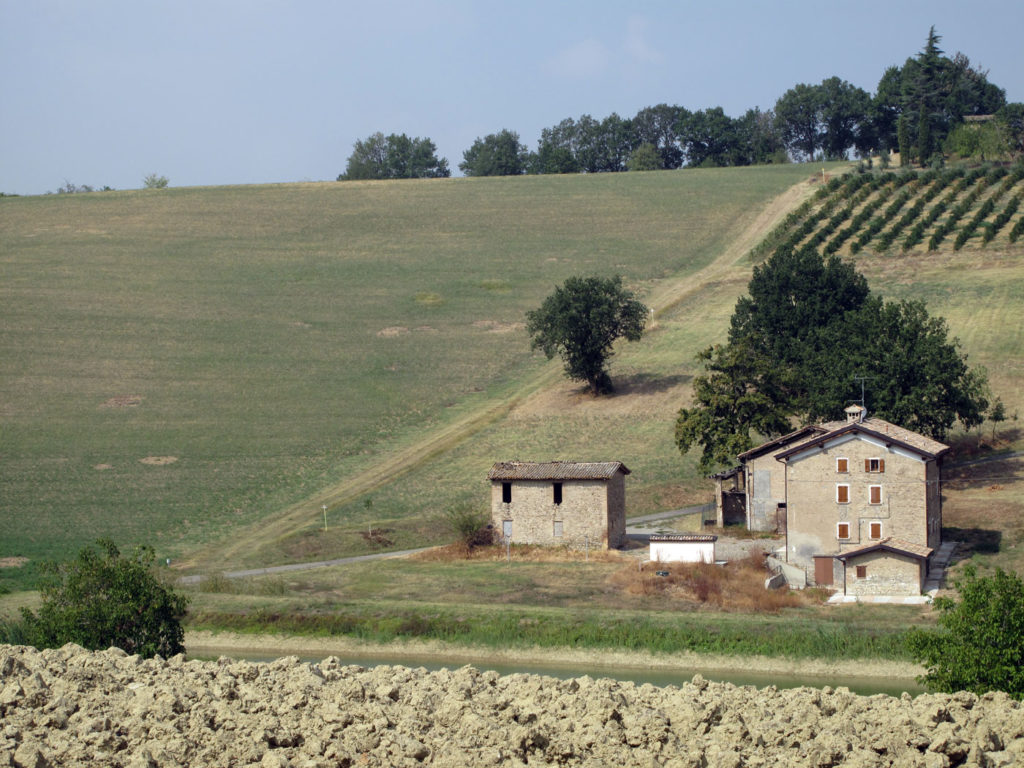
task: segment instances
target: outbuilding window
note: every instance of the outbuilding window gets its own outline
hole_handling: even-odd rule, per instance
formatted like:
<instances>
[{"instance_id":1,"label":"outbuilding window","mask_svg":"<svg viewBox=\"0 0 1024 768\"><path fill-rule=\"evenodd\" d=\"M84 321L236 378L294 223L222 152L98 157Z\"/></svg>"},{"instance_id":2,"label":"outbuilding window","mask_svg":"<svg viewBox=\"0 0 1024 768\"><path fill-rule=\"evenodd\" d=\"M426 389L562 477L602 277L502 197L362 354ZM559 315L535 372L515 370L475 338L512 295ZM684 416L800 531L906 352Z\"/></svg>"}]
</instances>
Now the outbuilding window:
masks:
<instances>
[{"instance_id":1,"label":"outbuilding window","mask_svg":"<svg viewBox=\"0 0 1024 768\"><path fill-rule=\"evenodd\" d=\"M553 482L553 502L555 505L559 505L562 503L563 495L563 484L560 482Z\"/></svg>"},{"instance_id":2,"label":"outbuilding window","mask_svg":"<svg viewBox=\"0 0 1024 768\"><path fill-rule=\"evenodd\" d=\"M556 538L561 538L563 535L563 521L553 521L553 536Z\"/></svg>"},{"instance_id":3,"label":"outbuilding window","mask_svg":"<svg viewBox=\"0 0 1024 768\"><path fill-rule=\"evenodd\" d=\"M867 566L863 565L857 565L856 568L856 577L859 579L863 579L867 578Z\"/></svg>"},{"instance_id":4,"label":"outbuilding window","mask_svg":"<svg viewBox=\"0 0 1024 768\"><path fill-rule=\"evenodd\" d=\"M502 503L511 503L512 499L512 484L509 482L502 482Z\"/></svg>"}]
</instances>

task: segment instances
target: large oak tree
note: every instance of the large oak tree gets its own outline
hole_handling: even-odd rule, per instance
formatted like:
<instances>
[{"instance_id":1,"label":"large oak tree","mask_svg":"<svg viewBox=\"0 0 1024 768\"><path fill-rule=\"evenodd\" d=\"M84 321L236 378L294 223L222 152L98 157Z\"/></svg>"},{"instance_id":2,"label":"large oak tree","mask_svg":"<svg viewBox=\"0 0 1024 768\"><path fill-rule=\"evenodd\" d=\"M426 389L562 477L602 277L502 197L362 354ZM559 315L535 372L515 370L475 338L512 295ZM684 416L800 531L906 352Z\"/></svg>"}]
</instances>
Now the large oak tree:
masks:
<instances>
[{"instance_id":1,"label":"large oak tree","mask_svg":"<svg viewBox=\"0 0 1024 768\"><path fill-rule=\"evenodd\" d=\"M811 248L781 250L754 270L747 295L738 300L730 325L728 343L707 348L698 356L706 371L694 380L694 405L681 410L676 425L676 442L683 454L696 445L704 446L701 463L705 469L733 463L737 454L753 446L758 439L778 436L803 423L842 418L843 407L861 397L861 382L865 387L867 407L873 414L940 440L958 420L968 428L981 424L988 404L986 375L982 369L970 369L956 339L950 339L944 319L930 317L923 302L887 302L871 294L864 277L836 256L824 257Z\"/></svg>"}]
</instances>

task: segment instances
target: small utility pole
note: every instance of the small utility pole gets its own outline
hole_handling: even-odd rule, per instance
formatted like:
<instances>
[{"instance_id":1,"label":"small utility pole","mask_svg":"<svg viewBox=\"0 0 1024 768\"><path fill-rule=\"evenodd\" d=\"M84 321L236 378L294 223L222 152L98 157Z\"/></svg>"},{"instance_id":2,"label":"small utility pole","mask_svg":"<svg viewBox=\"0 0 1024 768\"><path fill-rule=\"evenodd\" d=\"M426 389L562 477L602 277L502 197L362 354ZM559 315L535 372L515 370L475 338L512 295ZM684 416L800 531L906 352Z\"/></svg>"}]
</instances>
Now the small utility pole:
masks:
<instances>
[{"instance_id":1,"label":"small utility pole","mask_svg":"<svg viewBox=\"0 0 1024 768\"><path fill-rule=\"evenodd\" d=\"M324 520L324 531L326 532L328 528L327 521L327 505L323 503L322 508Z\"/></svg>"}]
</instances>

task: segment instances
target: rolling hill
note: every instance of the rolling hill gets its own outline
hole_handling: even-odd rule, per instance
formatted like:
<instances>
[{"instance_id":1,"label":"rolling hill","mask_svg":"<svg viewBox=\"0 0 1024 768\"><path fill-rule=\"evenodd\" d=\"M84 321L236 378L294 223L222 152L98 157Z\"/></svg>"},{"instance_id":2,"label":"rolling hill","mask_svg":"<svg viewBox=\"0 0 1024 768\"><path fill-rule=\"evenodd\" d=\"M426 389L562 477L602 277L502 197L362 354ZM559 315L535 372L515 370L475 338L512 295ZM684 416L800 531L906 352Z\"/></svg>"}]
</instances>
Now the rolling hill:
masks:
<instances>
[{"instance_id":1,"label":"rolling hill","mask_svg":"<svg viewBox=\"0 0 1024 768\"><path fill-rule=\"evenodd\" d=\"M446 535L437 525L441 511L456 501L486 502L486 469L497 459L619 459L631 467L630 514L707 500L710 489L695 471L695 456L680 457L671 440L675 412L686 402L697 350L723 337L732 306L750 278L749 250L818 188L808 167L794 166L599 175L260 186L99 193L0 199L3 327L0 331L0 521L4 527L0 556L59 557L102 535L124 544L151 542L159 554L198 568L268 564L436 542ZM962 340L973 361L983 363L1011 413L1021 406L1022 246L998 241L903 254L863 250L854 257L877 291L886 296L924 298ZM655 312L643 341L620 347L610 369L619 394L596 400L561 376L560 365L529 351L523 316L570 274L618 274Z\"/></svg>"}]
</instances>

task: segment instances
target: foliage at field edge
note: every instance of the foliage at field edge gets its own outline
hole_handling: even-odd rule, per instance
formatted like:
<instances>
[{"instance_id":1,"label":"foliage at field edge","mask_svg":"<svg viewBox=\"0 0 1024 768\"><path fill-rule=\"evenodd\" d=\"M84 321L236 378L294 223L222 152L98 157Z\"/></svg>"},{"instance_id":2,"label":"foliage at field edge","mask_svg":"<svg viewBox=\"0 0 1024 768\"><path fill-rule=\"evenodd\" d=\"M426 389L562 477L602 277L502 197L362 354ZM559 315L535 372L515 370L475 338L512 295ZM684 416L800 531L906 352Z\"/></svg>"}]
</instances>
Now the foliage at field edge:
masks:
<instances>
[{"instance_id":1,"label":"foliage at field edge","mask_svg":"<svg viewBox=\"0 0 1024 768\"><path fill-rule=\"evenodd\" d=\"M508 606L499 612L475 610L470 606L425 605L416 609L376 603L372 606L344 605L325 613L278 612L267 607L244 613L204 611L189 616L189 628L315 636L341 635L374 642L389 642L398 639L433 639L458 645L496 647L563 647L599 649L642 650L657 653L698 652L743 656L758 655L797 658L842 658L909 659L901 632L852 631L845 625L786 618L767 623L762 615L743 621L720 621L706 612L682 615L650 614L617 615L590 611L547 611Z\"/></svg>"},{"instance_id":2,"label":"foliage at field edge","mask_svg":"<svg viewBox=\"0 0 1024 768\"><path fill-rule=\"evenodd\" d=\"M84 547L74 560L49 566L41 584L42 604L37 613L23 607L21 635L26 643L41 648L59 647L70 642L92 650L101 650L113 646L147 658L159 654L165 658L184 651L182 622L187 604L186 598L161 582L154 574L154 553L150 547L138 547L131 556L123 557L112 541L99 540L96 547Z\"/></svg>"},{"instance_id":3,"label":"foliage at field edge","mask_svg":"<svg viewBox=\"0 0 1024 768\"><path fill-rule=\"evenodd\" d=\"M1006 692L1016 699L1024 699L1024 583L1018 575L997 568L991 576L981 576L973 565L967 567L956 584L960 600L941 596L934 601L940 613L937 630L911 629L907 637L907 646L915 660L925 664L928 672L918 679L932 691L949 692L965 690L980 694L993 690Z\"/></svg>"}]
</instances>

